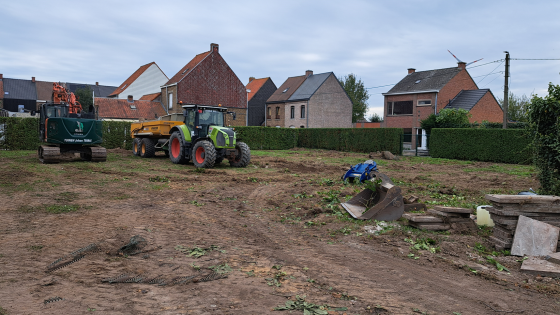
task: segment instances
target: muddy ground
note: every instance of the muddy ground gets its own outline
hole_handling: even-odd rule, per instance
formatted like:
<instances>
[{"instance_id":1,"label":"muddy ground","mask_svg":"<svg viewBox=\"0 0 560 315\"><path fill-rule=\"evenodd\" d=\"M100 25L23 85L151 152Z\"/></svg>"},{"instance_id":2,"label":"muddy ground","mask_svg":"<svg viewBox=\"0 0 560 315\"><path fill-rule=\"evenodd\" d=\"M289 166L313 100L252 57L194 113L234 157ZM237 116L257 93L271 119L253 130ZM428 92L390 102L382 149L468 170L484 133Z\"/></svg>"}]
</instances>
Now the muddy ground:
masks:
<instances>
[{"instance_id":1,"label":"muddy ground","mask_svg":"<svg viewBox=\"0 0 560 315\"><path fill-rule=\"evenodd\" d=\"M521 258L494 251L487 239L492 229L484 228L471 232L422 232L407 226L404 220L375 234L369 232L377 222L352 220L337 204L360 191L364 187L344 184L339 179L349 165L369 159L367 154L295 149L287 151L253 151L252 164L243 169L230 168L225 162L214 169L199 172L192 165L175 165L163 156L142 160L123 150L111 150L106 164L72 161L48 165L39 164L33 151L0 152L0 314L281 314L291 312L272 309L294 300L292 314L303 314L303 301L312 314L501 314L507 313L560 314L560 285L558 279L525 275L519 272ZM408 157L393 162L376 158L380 171L388 175L403 189L405 196L415 195L432 207L436 204L470 207L483 204L485 193L512 193L538 187L533 167L527 166ZM491 255L508 270L500 271L485 258ZM142 238L137 247L124 247L134 235Z\"/></svg>"}]
</instances>

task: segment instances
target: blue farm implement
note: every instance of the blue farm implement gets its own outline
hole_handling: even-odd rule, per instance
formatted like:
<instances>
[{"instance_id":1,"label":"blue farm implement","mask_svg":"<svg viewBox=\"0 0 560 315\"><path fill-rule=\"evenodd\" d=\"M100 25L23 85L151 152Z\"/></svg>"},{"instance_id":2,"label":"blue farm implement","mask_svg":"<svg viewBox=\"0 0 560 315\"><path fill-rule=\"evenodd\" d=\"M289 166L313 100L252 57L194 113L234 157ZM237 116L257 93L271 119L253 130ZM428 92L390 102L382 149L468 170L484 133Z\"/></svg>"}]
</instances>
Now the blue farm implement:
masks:
<instances>
[{"instance_id":1,"label":"blue farm implement","mask_svg":"<svg viewBox=\"0 0 560 315\"><path fill-rule=\"evenodd\" d=\"M358 178L360 183L363 183L364 181L372 179L372 172L377 172L377 163L372 160L368 160L363 163L360 163L356 165L351 167L342 177L343 181L348 180L351 184L355 178Z\"/></svg>"}]
</instances>

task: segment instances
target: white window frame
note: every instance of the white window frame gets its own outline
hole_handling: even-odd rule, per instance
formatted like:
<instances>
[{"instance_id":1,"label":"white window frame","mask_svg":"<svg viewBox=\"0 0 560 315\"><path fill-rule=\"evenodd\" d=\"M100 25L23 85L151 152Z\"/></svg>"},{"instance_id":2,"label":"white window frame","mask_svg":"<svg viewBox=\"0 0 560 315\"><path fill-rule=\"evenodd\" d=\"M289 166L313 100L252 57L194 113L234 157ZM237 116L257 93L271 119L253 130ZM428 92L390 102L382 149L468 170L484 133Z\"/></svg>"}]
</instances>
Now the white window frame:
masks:
<instances>
[{"instance_id":1,"label":"white window frame","mask_svg":"<svg viewBox=\"0 0 560 315\"><path fill-rule=\"evenodd\" d=\"M168 109L173 109L173 93L168 93Z\"/></svg>"},{"instance_id":2,"label":"white window frame","mask_svg":"<svg viewBox=\"0 0 560 315\"><path fill-rule=\"evenodd\" d=\"M432 104L432 100L430 99L425 99L421 100L418 100L417 102L417 106L431 106ZM429 102L429 104L420 104L420 102Z\"/></svg>"}]
</instances>

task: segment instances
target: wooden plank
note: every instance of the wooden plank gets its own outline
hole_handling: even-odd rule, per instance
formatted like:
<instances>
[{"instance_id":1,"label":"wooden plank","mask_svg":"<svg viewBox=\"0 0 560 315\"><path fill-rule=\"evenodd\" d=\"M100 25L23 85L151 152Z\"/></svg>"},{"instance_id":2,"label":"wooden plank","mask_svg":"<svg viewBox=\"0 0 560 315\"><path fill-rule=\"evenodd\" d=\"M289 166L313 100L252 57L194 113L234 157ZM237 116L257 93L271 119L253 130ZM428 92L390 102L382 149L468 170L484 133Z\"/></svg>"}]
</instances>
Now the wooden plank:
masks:
<instances>
[{"instance_id":1,"label":"wooden plank","mask_svg":"<svg viewBox=\"0 0 560 315\"><path fill-rule=\"evenodd\" d=\"M527 205L520 206L518 205L510 205L506 207L497 205L492 206L494 207L486 207L486 210L491 213L504 216L517 216L522 215L530 217L560 217L560 211L551 212L541 211L535 211L536 207ZM525 208L519 208L523 206Z\"/></svg>"},{"instance_id":2,"label":"wooden plank","mask_svg":"<svg viewBox=\"0 0 560 315\"><path fill-rule=\"evenodd\" d=\"M560 209L560 197L556 196L548 195L505 195L491 194L487 194L484 198L490 201L502 204L548 204L553 205L559 209Z\"/></svg>"},{"instance_id":3,"label":"wooden plank","mask_svg":"<svg viewBox=\"0 0 560 315\"><path fill-rule=\"evenodd\" d=\"M502 240L505 240L513 242L513 238L514 236L507 230L496 229L496 227L494 227L493 234L493 236Z\"/></svg>"},{"instance_id":4,"label":"wooden plank","mask_svg":"<svg viewBox=\"0 0 560 315\"><path fill-rule=\"evenodd\" d=\"M560 265L560 253L558 252L556 253L550 254L548 260L545 256L545 258L549 263L553 263L559 265Z\"/></svg>"},{"instance_id":5,"label":"wooden plank","mask_svg":"<svg viewBox=\"0 0 560 315\"><path fill-rule=\"evenodd\" d=\"M489 236L489 241L493 243L496 248L500 250L506 249L510 249L512 245L512 242L508 242L500 239L493 236Z\"/></svg>"},{"instance_id":6,"label":"wooden plank","mask_svg":"<svg viewBox=\"0 0 560 315\"><path fill-rule=\"evenodd\" d=\"M523 273L534 275L552 277L560 277L560 265L558 265L536 257L530 257L524 261L521 267L520 271Z\"/></svg>"},{"instance_id":7,"label":"wooden plank","mask_svg":"<svg viewBox=\"0 0 560 315\"><path fill-rule=\"evenodd\" d=\"M457 213L464 213L471 214L473 213L473 209L462 208L456 207L438 206L434 206L434 209L438 211L444 212Z\"/></svg>"},{"instance_id":8,"label":"wooden plank","mask_svg":"<svg viewBox=\"0 0 560 315\"><path fill-rule=\"evenodd\" d=\"M470 214L468 213L458 213L444 212L433 209L428 209L427 212L433 215L440 217L447 217L452 218L450 217L457 218L470 218Z\"/></svg>"},{"instance_id":9,"label":"wooden plank","mask_svg":"<svg viewBox=\"0 0 560 315\"><path fill-rule=\"evenodd\" d=\"M545 256L556 252L558 241L560 234L560 228L551 225L546 223L529 218L530 217L520 216L514 236L511 254L517 256L522 256L526 255L533 256Z\"/></svg>"},{"instance_id":10,"label":"wooden plank","mask_svg":"<svg viewBox=\"0 0 560 315\"><path fill-rule=\"evenodd\" d=\"M401 216L406 219L407 219L412 222L420 222L443 223L443 219L423 214L409 213L405 213Z\"/></svg>"}]
</instances>

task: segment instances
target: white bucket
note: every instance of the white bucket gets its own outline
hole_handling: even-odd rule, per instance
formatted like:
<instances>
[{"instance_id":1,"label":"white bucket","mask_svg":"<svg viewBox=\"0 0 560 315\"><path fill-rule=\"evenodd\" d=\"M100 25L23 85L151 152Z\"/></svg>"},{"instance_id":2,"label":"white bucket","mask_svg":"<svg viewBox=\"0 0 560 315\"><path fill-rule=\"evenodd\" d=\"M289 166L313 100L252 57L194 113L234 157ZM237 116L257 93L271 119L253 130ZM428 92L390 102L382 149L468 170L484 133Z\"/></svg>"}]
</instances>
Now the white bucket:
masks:
<instances>
[{"instance_id":1,"label":"white bucket","mask_svg":"<svg viewBox=\"0 0 560 315\"><path fill-rule=\"evenodd\" d=\"M491 206L489 205L483 205L477 207L477 225L483 225L491 227L495 226L493 221L490 217L490 213L484 208L489 207Z\"/></svg>"}]
</instances>

